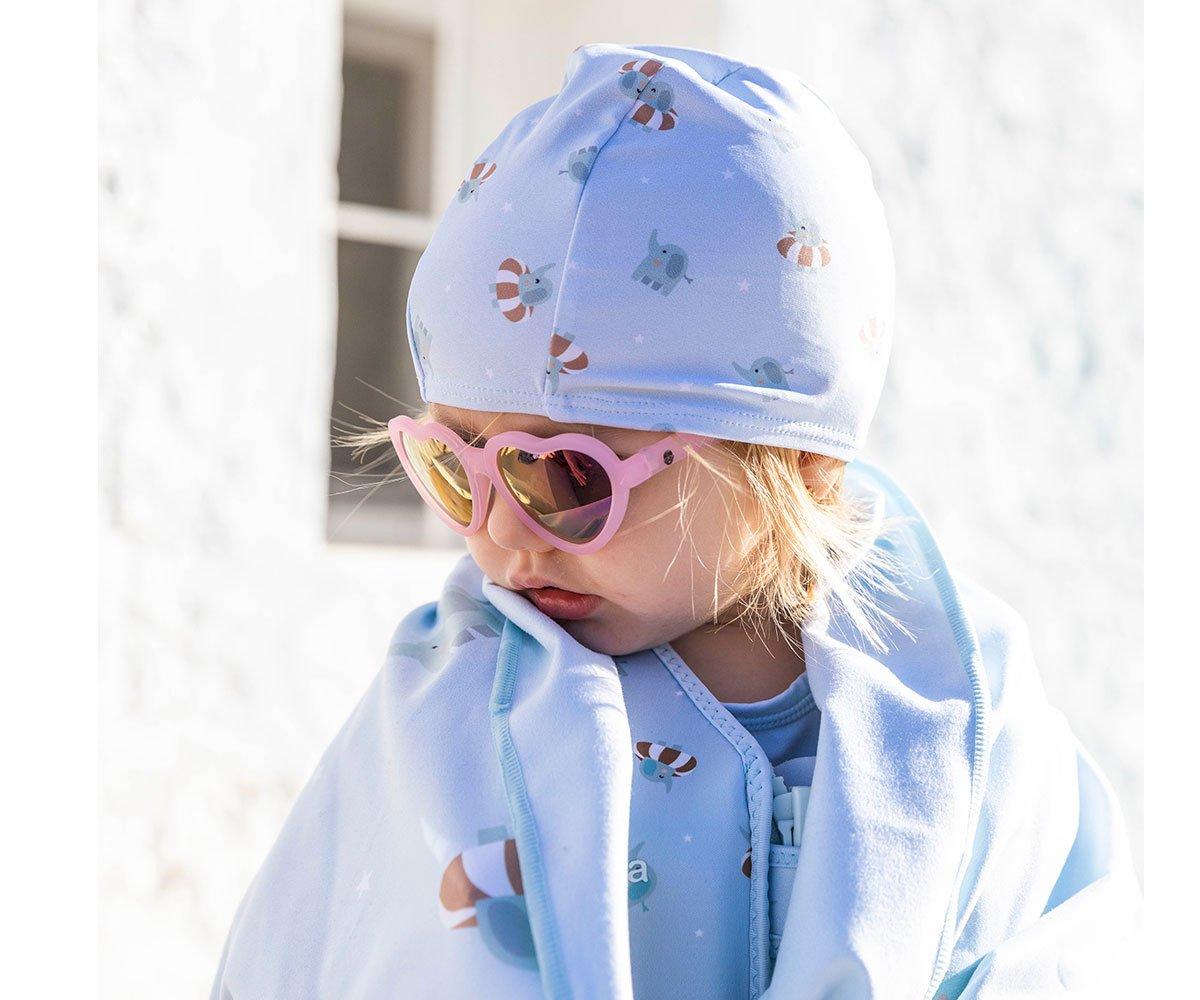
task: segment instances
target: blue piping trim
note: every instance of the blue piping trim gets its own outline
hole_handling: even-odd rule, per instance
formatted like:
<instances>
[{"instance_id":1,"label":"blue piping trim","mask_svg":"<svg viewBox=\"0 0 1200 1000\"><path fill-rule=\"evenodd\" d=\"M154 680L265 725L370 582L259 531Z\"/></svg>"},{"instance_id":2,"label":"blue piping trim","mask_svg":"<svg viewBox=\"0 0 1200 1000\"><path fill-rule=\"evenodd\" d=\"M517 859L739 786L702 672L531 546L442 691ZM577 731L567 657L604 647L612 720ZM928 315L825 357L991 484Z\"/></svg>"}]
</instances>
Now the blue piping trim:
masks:
<instances>
[{"instance_id":1,"label":"blue piping trim","mask_svg":"<svg viewBox=\"0 0 1200 1000\"><path fill-rule=\"evenodd\" d=\"M489 708L492 718L493 743L498 754L520 862L522 880L544 994L552 1000L572 997L563 952L549 896L544 860L521 766L511 734L510 718L521 644L528 636L507 618L502 629L497 661L497 669Z\"/></svg>"},{"instance_id":2,"label":"blue piping trim","mask_svg":"<svg viewBox=\"0 0 1200 1000\"><path fill-rule=\"evenodd\" d=\"M668 642L652 649L697 708L729 741L742 757L747 790L748 809L751 828L751 865L749 931L749 1000L756 1000L765 991L770 971L768 894L767 890L772 812L771 776L774 772L761 749L744 728L698 679Z\"/></svg>"},{"instance_id":3,"label":"blue piping trim","mask_svg":"<svg viewBox=\"0 0 1200 1000\"><path fill-rule=\"evenodd\" d=\"M931 980L924 996L926 1000L933 1000L946 973L952 954L961 886L970 863L990 754L988 735L990 708L979 643L973 627L965 612L948 566L925 519L913 502L887 474L870 463L857 459L853 464L880 483L895 501L902 512L914 518L910 526L937 587L939 598L953 632L958 651L971 686L974 736L971 759L971 799L968 818L966 843L957 873Z\"/></svg>"}]
</instances>

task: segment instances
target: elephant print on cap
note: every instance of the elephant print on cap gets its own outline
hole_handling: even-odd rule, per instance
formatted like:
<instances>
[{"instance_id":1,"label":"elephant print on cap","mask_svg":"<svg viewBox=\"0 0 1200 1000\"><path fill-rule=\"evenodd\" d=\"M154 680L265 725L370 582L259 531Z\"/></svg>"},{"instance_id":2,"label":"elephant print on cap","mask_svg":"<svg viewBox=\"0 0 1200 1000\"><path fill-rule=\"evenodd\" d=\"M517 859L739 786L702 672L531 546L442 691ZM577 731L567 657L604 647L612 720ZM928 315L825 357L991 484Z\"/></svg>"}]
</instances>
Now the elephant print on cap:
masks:
<instances>
[{"instance_id":1,"label":"elephant print on cap","mask_svg":"<svg viewBox=\"0 0 1200 1000\"><path fill-rule=\"evenodd\" d=\"M444 927L454 930L477 927L489 951L502 961L518 967L536 969L538 965L523 889L523 883L516 842L503 831L498 836L491 831L480 831L480 845L467 848L453 857L443 872L438 895L439 917Z\"/></svg>"},{"instance_id":2,"label":"elephant print on cap","mask_svg":"<svg viewBox=\"0 0 1200 1000\"><path fill-rule=\"evenodd\" d=\"M598 146L590 146L575 151L569 155L566 169L558 171L560 175L567 174L574 180L582 184L587 180L598 152Z\"/></svg>"},{"instance_id":3,"label":"elephant print on cap","mask_svg":"<svg viewBox=\"0 0 1200 1000\"><path fill-rule=\"evenodd\" d=\"M777 247L781 256L802 268L819 268L827 266L831 260L831 253L828 243L822 238L818 224L813 219L804 219L793 224L791 229L778 241Z\"/></svg>"},{"instance_id":4,"label":"elephant print on cap","mask_svg":"<svg viewBox=\"0 0 1200 1000\"><path fill-rule=\"evenodd\" d=\"M686 274L688 263L687 253L679 246L671 243L659 244L655 228L649 238L647 254L631 275L632 279L666 296L674 289L681 279L690 283L694 280Z\"/></svg>"},{"instance_id":5,"label":"elephant print on cap","mask_svg":"<svg viewBox=\"0 0 1200 1000\"><path fill-rule=\"evenodd\" d=\"M464 203L469 200L478 198L478 192L483 183L495 173L497 167L494 162L485 161L474 164L468 177L461 183L457 193L457 198L460 203Z\"/></svg>"},{"instance_id":6,"label":"elephant print on cap","mask_svg":"<svg viewBox=\"0 0 1200 1000\"><path fill-rule=\"evenodd\" d=\"M654 78L663 67L663 62L653 59L628 61L618 71L620 76L619 85L621 92L636 102L631 117L632 121L647 131L666 131L674 128L678 115L674 108L674 91L670 84Z\"/></svg>"},{"instance_id":7,"label":"elephant print on cap","mask_svg":"<svg viewBox=\"0 0 1200 1000\"><path fill-rule=\"evenodd\" d=\"M430 354L432 335L418 315L412 314L412 320L413 334L422 369L428 374L431 373Z\"/></svg>"},{"instance_id":8,"label":"elephant print on cap","mask_svg":"<svg viewBox=\"0 0 1200 1000\"><path fill-rule=\"evenodd\" d=\"M496 282L489 286L493 296L492 305L502 311L503 316L511 322L520 322L532 316L535 306L546 302L552 293L553 285L545 275L555 264L545 264L533 271L516 258L508 257L499 265Z\"/></svg>"},{"instance_id":9,"label":"elephant print on cap","mask_svg":"<svg viewBox=\"0 0 1200 1000\"><path fill-rule=\"evenodd\" d=\"M662 782L669 794L674 778L692 772L697 766L697 759L677 746L669 746L646 740L636 741L634 750L639 762L638 770L647 780Z\"/></svg>"},{"instance_id":10,"label":"elephant print on cap","mask_svg":"<svg viewBox=\"0 0 1200 1000\"><path fill-rule=\"evenodd\" d=\"M573 371L581 371L587 367L588 362L587 353L574 347L574 339L572 335L553 332L551 339L546 371L547 377L547 390L554 395L559 392L559 373L567 374Z\"/></svg>"},{"instance_id":11,"label":"elephant print on cap","mask_svg":"<svg viewBox=\"0 0 1200 1000\"><path fill-rule=\"evenodd\" d=\"M733 367L737 373L743 380L752 385L763 388L790 389L786 376L794 373L794 369L783 370L781 363L775 359L768 356L764 356L752 361L748 369L733 361Z\"/></svg>"},{"instance_id":12,"label":"elephant print on cap","mask_svg":"<svg viewBox=\"0 0 1200 1000\"><path fill-rule=\"evenodd\" d=\"M663 63L658 59L630 60L622 65L618 71L619 80L618 85L622 93L627 97L633 100L638 100L652 77L663 67Z\"/></svg>"}]
</instances>

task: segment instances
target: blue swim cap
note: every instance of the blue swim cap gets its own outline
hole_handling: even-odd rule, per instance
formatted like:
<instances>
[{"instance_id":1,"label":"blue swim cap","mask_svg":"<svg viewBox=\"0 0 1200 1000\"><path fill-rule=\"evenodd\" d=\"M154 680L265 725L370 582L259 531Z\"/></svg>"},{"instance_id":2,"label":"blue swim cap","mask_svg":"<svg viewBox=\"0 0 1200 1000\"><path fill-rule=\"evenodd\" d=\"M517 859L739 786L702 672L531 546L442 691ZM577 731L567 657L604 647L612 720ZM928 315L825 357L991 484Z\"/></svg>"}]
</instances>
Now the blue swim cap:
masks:
<instances>
[{"instance_id":1,"label":"blue swim cap","mask_svg":"<svg viewBox=\"0 0 1200 1000\"><path fill-rule=\"evenodd\" d=\"M831 110L792 73L748 65L712 52L674 47L590 44L572 53L560 92L521 111L469 166L416 269L407 304L408 333L423 400L473 409L538 414L556 421L675 431L803 449L848 460L861 448L881 390L890 350L895 270L886 222L866 160Z\"/></svg>"}]
</instances>

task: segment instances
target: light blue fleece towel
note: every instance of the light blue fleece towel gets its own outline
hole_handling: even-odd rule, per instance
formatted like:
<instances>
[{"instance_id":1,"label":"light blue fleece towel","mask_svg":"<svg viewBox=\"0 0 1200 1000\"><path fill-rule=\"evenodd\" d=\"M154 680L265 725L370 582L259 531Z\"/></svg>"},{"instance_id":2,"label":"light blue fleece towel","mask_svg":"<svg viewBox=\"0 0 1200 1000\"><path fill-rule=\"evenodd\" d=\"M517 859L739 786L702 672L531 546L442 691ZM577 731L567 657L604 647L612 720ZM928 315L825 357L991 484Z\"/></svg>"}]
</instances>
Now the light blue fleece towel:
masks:
<instances>
[{"instance_id":1,"label":"light blue fleece towel","mask_svg":"<svg viewBox=\"0 0 1200 1000\"><path fill-rule=\"evenodd\" d=\"M891 343L894 273L890 237L867 162L830 109L793 74L745 64L715 53L675 47L593 44L573 52L559 93L522 110L463 172L463 179L417 266L408 297L408 334L423 399L472 409L540 414L554 420L653 430L678 430L733 440L782 445L849 459L861 448L880 394Z\"/></svg>"},{"instance_id":2,"label":"light blue fleece towel","mask_svg":"<svg viewBox=\"0 0 1200 1000\"><path fill-rule=\"evenodd\" d=\"M885 598L911 638L892 630L889 654L871 654L844 615L823 604L804 632L809 681L821 718L807 818L797 850L771 843L771 766L763 751L667 644L615 659L588 650L521 596L490 582L465 555L435 601L411 611L398 626L382 669L306 784L234 919L212 993L214 1000L431 997L588 998L763 997L794 1000L1117 995L1120 973L1133 967L1140 898L1113 792L1043 695L1022 620L1002 602L949 570L924 522L901 491L877 470L858 462L849 466L849 489L913 521L878 545L890 546L905 569L902 600Z\"/></svg>"}]
</instances>

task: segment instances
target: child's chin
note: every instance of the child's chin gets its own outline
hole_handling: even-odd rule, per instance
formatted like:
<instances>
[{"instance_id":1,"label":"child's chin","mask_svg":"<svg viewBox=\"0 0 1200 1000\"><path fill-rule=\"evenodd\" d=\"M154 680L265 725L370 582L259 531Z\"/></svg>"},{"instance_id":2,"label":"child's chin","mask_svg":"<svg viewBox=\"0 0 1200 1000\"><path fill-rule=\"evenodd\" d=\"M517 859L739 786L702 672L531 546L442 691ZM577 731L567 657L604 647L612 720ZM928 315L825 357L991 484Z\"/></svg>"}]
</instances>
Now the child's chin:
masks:
<instances>
[{"instance_id":1,"label":"child's chin","mask_svg":"<svg viewBox=\"0 0 1200 1000\"><path fill-rule=\"evenodd\" d=\"M627 635L621 635L618 631L606 628L604 623L594 618L571 621L563 621L559 623L569 635L583 646L597 653L610 656L626 655L648 647L632 644Z\"/></svg>"}]
</instances>

